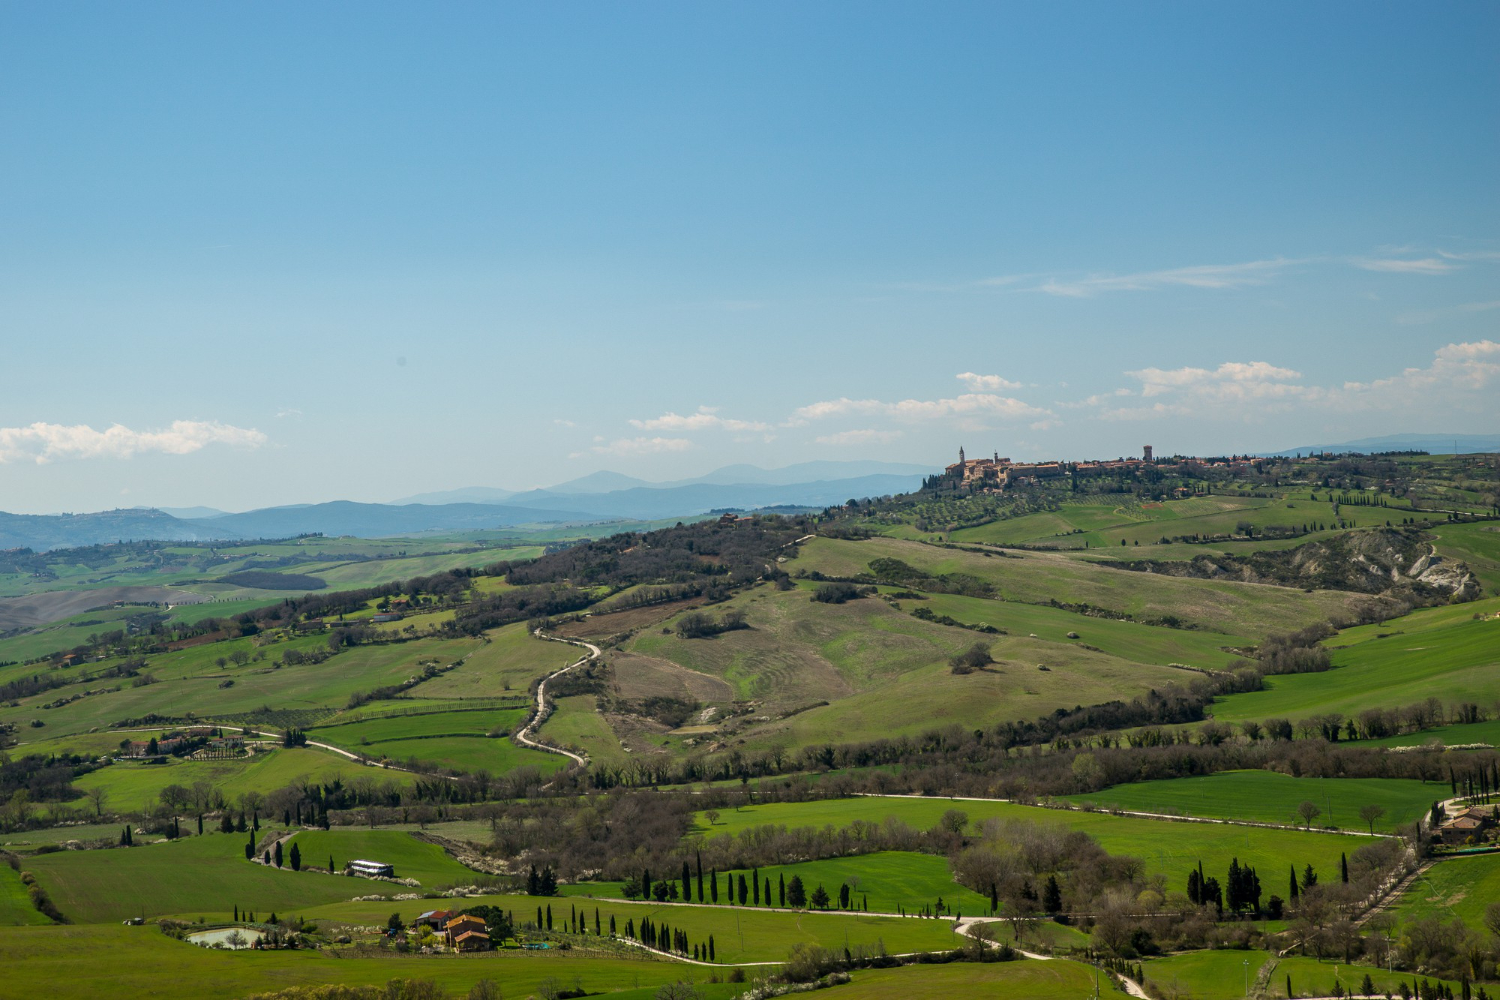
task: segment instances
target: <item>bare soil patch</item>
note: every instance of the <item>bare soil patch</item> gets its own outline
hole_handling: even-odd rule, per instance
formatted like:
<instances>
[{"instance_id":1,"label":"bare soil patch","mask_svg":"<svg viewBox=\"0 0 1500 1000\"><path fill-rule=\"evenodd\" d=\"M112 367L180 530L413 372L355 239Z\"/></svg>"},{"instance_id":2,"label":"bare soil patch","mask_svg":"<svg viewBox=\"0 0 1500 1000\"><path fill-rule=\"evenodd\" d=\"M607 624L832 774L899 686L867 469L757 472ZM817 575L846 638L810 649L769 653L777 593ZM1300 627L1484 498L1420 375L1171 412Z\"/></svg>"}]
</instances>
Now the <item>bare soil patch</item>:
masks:
<instances>
[{"instance_id":1,"label":"bare soil patch","mask_svg":"<svg viewBox=\"0 0 1500 1000\"><path fill-rule=\"evenodd\" d=\"M37 626L121 603L137 605L153 604L191 604L205 602L205 597L161 587L136 586L49 592L11 598L0 599L0 630Z\"/></svg>"},{"instance_id":2,"label":"bare soil patch","mask_svg":"<svg viewBox=\"0 0 1500 1000\"><path fill-rule=\"evenodd\" d=\"M565 623L554 630L554 634L565 638L584 639L601 639L655 625L685 610L699 606L703 603L701 599L690 599L608 613L591 615L579 621Z\"/></svg>"},{"instance_id":3,"label":"bare soil patch","mask_svg":"<svg viewBox=\"0 0 1500 1000\"><path fill-rule=\"evenodd\" d=\"M735 692L731 685L719 678L694 671L670 661L633 653L614 653L608 658L612 668L616 693L622 698L634 701L654 697L668 697L697 702L728 702L734 699Z\"/></svg>"}]
</instances>

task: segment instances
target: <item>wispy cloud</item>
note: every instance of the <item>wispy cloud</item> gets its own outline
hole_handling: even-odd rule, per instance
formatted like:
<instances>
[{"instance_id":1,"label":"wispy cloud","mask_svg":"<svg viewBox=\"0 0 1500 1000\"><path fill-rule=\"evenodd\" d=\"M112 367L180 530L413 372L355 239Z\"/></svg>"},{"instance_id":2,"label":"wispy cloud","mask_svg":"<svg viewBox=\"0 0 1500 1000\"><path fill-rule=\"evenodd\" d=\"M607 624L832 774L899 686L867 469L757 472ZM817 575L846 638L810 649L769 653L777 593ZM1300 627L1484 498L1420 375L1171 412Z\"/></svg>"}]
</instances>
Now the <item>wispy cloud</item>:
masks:
<instances>
[{"instance_id":1,"label":"wispy cloud","mask_svg":"<svg viewBox=\"0 0 1500 1000\"><path fill-rule=\"evenodd\" d=\"M798 408L793 414L791 423L796 424L843 415L875 415L911 421L982 415L1006 418L1027 418L1047 415L1047 411L1014 398L985 393L967 393L955 397L932 400L909 399L891 402L872 399L857 400L846 398L822 401Z\"/></svg>"},{"instance_id":2,"label":"wispy cloud","mask_svg":"<svg viewBox=\"0 0 1500 1000\"><path fill-rule=\"evenodd\" d=\"M834 446L847 446L877 443L886 444L893 442L902 436L902 431L885 431L873 429L854 429L817 437L815 441L819 444Z\"/></svg>"},{"instance_id":3,"label":"wispy cloud","mask_svg":"<svg viewBox=\"0 0 1500 1000\"><path fill-rule=\"evenodd\" d=\"M164 430L136 431L117 423L101 431L86 425L63 425L38 422L22 427L0 428L0 464L28 460L39 465L66 459L109 458L125 459L144 453L183 455L195 452L211 444L222 444L253 448L267 443L267 436L260 431L214 422L178 420Z\"/></svg>"},{"instance_id":4,"label":"wispy cloud","mask_svg":"<svg viewBox=\"0 0 1500 1000\"><path fill-rule=\"evenodd\" d=\"M1119 275L1109 274L1095 274L1078 278L1050 278L1035 289L1049 295L1082 298L1110 292L1131 291L1146 291L1172 287L1187 287L1203 289L1229 289L1262 284L1286 269L1304 261L1281 258L1275 258L1231 264L1200 265Z\"/></svg>"},{"instance_id":5,"label":"wispy cloud","mask_svg":"<svg viewBox=\"0 0 1500 1000\"><path fill-rule=\"evenodd\" d=\"M588 452L575 452L569 457L576 458L583 457L589 453L622 457L630 457L648 454L685 451L692 447L692 441L682 438L659 437L648 437L622 438L611 441L601 440L590 448Z\"/></svg>"},{"instance_id":6,"label":"wispy cloud","mask_svg":"<svg viewBox=\"0 0 1500 1000\"><path fill-rule=\"evenodd\" d=\"M1301 374L1295 370L1278 367L1262 361L1252 362L1227 362L1212 370L1190 367L1167 370L1151 368L1125 373L1142 381L1142 396L1150 397L1187 386L1258 386L1300 378Z\"/></svg>"},{"instance_id":7,"label":"wispy cloud","mask_svg":"<svg viewBox=\"0 0 1500 1000\"><path fill-rule=\"evenodd\" d=\"M662 430L685 431L712 429L720 429L738 432L768 430L770 425L763 422L725 418L718 415L716 407L700 406L695 413L683 415L671 411L656 418L630 420L631 425L641 430Z\"/></svg>"},{"instance_id":8,"label":"wispy cloud","mask_svg":"<svg viewBox=\"0 0 1500 1000\"><path fill-rule=\"evenodd\" d=\"M1352 258L1350 263L1361 269L1376 272L1427 275L1441 275L1457 270L1460 266L1447 260L1431 257L1424 258Z\"/></svg>"},{"instance_id":9,"label":"wispy cloud","mask_svg":"<svg viewBox=\"0 0 1500 1000\"><path fill-rule=\"evenodd\" d=\"M1444 319L1490 311L1500 308L1500 299L1486 302L1465 303L1428 310L1411 311L1399 314L1395 318L1395 322L1406 325L1418 325L1436 322Z\"/></svg>"}]
</instances>

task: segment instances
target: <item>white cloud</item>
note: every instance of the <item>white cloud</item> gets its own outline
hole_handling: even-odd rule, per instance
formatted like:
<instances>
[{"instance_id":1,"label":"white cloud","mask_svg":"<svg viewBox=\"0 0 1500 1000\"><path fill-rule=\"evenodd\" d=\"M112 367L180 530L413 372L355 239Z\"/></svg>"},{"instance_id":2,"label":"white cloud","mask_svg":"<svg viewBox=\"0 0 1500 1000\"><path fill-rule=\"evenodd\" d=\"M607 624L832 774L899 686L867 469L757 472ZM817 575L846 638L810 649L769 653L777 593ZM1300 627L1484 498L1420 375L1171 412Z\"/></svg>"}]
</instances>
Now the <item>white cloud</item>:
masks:
<instances>
[{"instance_id":1,"label":"white cloud","mask_svg":"<svg viewBox=\"0 0 1500 1000\"><path fill-rule=\"evenodd\" d=\"M1264 388L1267 383L1301 378L1300 373L1294 370L1277 367L1265 362L1226 362L1214 370L1190 367L1168 370L1151 368L1125 373L1143 382L1142 395L1149 397L1187 386L1237 386L1234 392L1241 395L1268 394Z\"/></svg>"},{"instance_id":2,"label":"white cloud","mask_svg":"<svg viewBox=\"0 0 1500 1000\"><path fill-rule=\"evenodd\" d=\"M294 407L286 407L277 411L276 416L279 419L299 419L303 417L303 411Z\"/></svg>"},{"instance_id":3,"label":"white cloud","mask_svg":"<svg viewBox=\"0 0 1500 1000\"><path fill-rule=\"evenodd\" d=\"M1365 383L1351 381L1331 386L1302 384L1300 373L1263 362L1223 364L1216 369L1183 368L1167 371L1154 368L1127 373L1143 382L1142 396L1160 398L1149 406L1106 409L1098 415L1107 420L1138 420L1169 416L1192 416L1208 419L1253 419L1271 413L1303 408L1315 411L1335 410L1342 413L1375 410L1390 410L1426 414L1464 412L1494 414L1494 384L1500 383L1500 342L1483 341L1448 344L1436 350L1430 366L1407 368L1399 374Z\"/></svg>"},{"instance_id":4,"label":"white cloud","mask_svg":"<svg viewBox=\"0 0 1500 1000\"><path fill-rule=\"evenodd\" d=\"M1045 416L1047 411L1013 398L984 393L967 393L956 397L933 400L908 399L892 402L871 399L857 400L846 398L817 402L794 410L791 423L795 425L811 420L847 415L875 415L910 421L982 415L1004 418L1021 418Z\"/></svg>"},{"instance_id":5,"label":"white cloud","mask_svg":"<svg viewBox=\"0 0 1500 1000\"><path fill-rule=\"evenodd\" d=\"M902 436L901 431L883 431L872 429L855 429L817 437L815 443L834 446L847 446L876 443L883 444L891 443Z\"/></svg>"},{"instance_id":6,"label":"white cloud","mask_svg":"<svg viewBox=\"0 0 1500 1000\"><path fill-rule=\"evenodd\" d=\"M695 413L685 415L669 412L659 417L644 420L636 419L629 420L632 425L643 430L665 430L686 431L710 429L721 429L738 432L749 431L764 431L769 429L769 424L756 421L749 421L720 417L714 407L700 406Z\"/></svg>"},{"instance_id":7,"label":"white cloud","mask_svg":"<svg viewBox=\"0 0 1500 1000\"><path fill-rule=\"evenodd\" d=\"M1082 278L1069 279L1051 278L1036 289L1051 295L1069 297L1088 297L1105 292L1153 290L1168 287L1190 287L1204 289L1226 289L1260 284L1277 275L1280 271L1301 261L1277 258L1226 265L1202 265L1121 275L1093 275Z\"/></svg>"},{"instance_id":8,"label":"white cloud","mask_svg":"<svg viewBox=\"0 0 1500 1000\"><path fill-rule=\"evenodd\" d=\"M622 457L628 457L656 453L684 451L693 447L690 440L682 438L659 437L649 437L623 438L596 444L591 449L592 453ZM579 452L569 456L575 458L582 457L587 453Z\"/></svg>"},{"instance_id":9,"label":"white cloud","mask_svg":"<svg viewBox=\"0 0 1500 1000\"><path fill-rule=\"evenodd\" d=\"M0 463L27 461L43 464L59 460L83 458L128 458L140 453L189 454L211 444L226 444L244 447L260 447L269 439L261 431L213 422L178 420L165 430L136 431L118 424L101 431L86 425L62 425L39 422L23 427L0 428Z\"/></svg>"},{"instance_id":10,"label":"white cloud","mask_svg":"<svg viewBox=\"0 0 1500 1000\"><path fill-rule=\"evenodd\" d=\"M965 383L968 388L974 391L991 391L1003 389L1012 390L1023 388L1022 383L1011 381L997 375L982 375L971 372L957 374L956 378Z\"/></svg>"},{"instance_id":11,"label":"white cloud","mask_svg":"<svg viewBox=\"0 0 1500 1000\"><path fill-rule=\"evenodd\" d=\"M553 423L558 426L566 428L573 428L577 426L576 422L563 418L554 418Z\"/></svg>"},{"instance_id":12,"label":"white cloud","mask_svg":"<svg viewBox=\"0 0 1500 1000\"><path fill-rule=\"evenodd\" d=\"M1357 267L1366 270L1387 273L1399 273L1429 275L1438 275L1445 274L1457 269L1458 265L1436 258L1429 257L1417 259L1379 258L1353 258L1351 262Z\"/></svg>"}]
</instances>

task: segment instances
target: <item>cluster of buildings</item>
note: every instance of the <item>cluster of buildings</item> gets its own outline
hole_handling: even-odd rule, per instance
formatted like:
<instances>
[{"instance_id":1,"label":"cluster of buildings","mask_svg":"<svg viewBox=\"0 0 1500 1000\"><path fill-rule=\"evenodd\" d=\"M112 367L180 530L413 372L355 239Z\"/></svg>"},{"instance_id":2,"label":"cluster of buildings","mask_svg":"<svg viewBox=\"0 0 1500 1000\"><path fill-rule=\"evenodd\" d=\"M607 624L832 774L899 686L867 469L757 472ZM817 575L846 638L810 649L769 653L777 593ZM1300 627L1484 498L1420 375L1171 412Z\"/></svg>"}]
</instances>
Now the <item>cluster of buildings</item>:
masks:
<instances>
[{"instance_id":1,"label":"cluster of buildings","mask_svg":"<svg viewBox=\"0 0 1500 1000\"><path fill-rule=\"evenodd\" d=\"M197 755L209 756L218 755L232 755L244 750L246 742L242 734L216 734L214 727L194 727L184 730L171 732L159 738L144 741L130 740L122 742L118 756L139 758L173 754L184 748L198 747Z\"/></svg>"},{"instance_id":2,"label":"cluster of buildings","mask_svg":"<svg viewBox=\"0 0 1500 1000\"><path fill-rule=\"evenodd\" d=\"M945 467L944 478L972 489L1000 489L1031 485L1067 476L1099 476L1135 473L1147 467L1176 470L1186 467L1233 469L1252 467L1258 460L1252 456L1223 456L1210 458L1182 457L1160 460L1154 458L1152 445L1144 445L1142 458L1125 458L1071 462L1061 460L1037 463L1015 463L995 452L991 457L968 459L961 446L958 462Z\"/></svg>"}]
</instances>

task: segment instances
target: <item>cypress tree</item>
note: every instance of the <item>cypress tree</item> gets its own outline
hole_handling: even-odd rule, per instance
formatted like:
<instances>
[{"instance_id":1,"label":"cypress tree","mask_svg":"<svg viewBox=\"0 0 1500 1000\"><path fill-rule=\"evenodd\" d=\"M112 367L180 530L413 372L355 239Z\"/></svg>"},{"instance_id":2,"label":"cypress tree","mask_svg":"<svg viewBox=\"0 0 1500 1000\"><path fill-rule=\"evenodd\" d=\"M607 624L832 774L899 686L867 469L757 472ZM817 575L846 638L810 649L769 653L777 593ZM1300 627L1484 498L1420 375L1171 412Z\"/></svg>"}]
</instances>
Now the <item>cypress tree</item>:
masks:
<instances>
[{"instance_id":1,"label":"cypress tree","mask_svg":"<svg viewBox=\"0 0 1500 1000\"><path fill-rule=\"evenodd\" d=\"M336 872L337 869L335 867L333 858L330 854L328 864L328 869L331 873Z\"/></svg>"},{"instance_id":2,"label":"cypress tree","mask_svg":"<svg viewBox=\"0 0 1500 1000\"><path fill-rule=\"evenodd\" d=\"M595 910L594 919L595 931L596 937L602 936L602 933L599 909L596 906Z\"/></svg>"},{"instance_id":3,"label":"cypress tree","mask_svg":"<svg viewBox=\"0 0 1500 1000\"><path fill-rule=\"evenodd\" d=\"M697 900L701 903L705 901L703 871L701 861L701 851L696 852L696 871L697 893Z\"/></svg>"},{"instance_id":4,"label":"cypress tree","mask_svg":"<svg viewBox=\"0 0 1500 1000\"><path fill-rule=\"evenodd\" d=\"M786 908L786 885L784 873L779 873L778 878L778 905L782 908Z\"/></svg>"},{"instance_id":5,"label":"cypress tree","mask_svg":"<svg viewBox=\"0 0 1500 1000\"><path fill-rule=\"evenodd\" d=\"M546 907L546 926L549 931L551 931L553 927L553 918L550 903Z\"/></svg>"},{"instance_id":6,"label":"cypress tree","mask_svg":"<svg viewBox=\"0 0 1500 1000\"><path fill-rule=\"evenodd\" d=\"M752 882L753 904L757 906L760 904L760 882L757 867L752 870L751 884Z\"/></svg>"},{"instance_id":7,"label":"cypress tree","mask_svg":"<svg viewBox=\"0 0 1500 1000\"><path fill-rule=\"evenodd\" d=\"M708 940L708 954L710 962L716 962L714 937L711 933Z\"/></svg>"},{"instance_id":8,"label":"cypress tree","mask_svg":"<svg viewBox=\"0 0 1500 1000\"><path fill-rule=\"evenodd\" d=\"M710 884L711 900L714 904L718 902L719 894L719 888L717 870L712 868L711 873Z\"/></svg>"},{"instance_id":9,"label":"cypress tree","mask_svg":"<svg viewBox=\"0 0 1500 1000\"><path fill-rule=\"evenodd\" d=\"M738 896L740 905L745 905L747 901L747 889L746 880L743 874L738 877Z\"/></svg>"},{"instance_id":10,"label":"cypress tree","mask_svg":"<svg viewBox=\"0 0 1500 1000\"><path fill-rule=\"evenodd\" d=\"M544 921L542 907L538 904L536 918L536 925L539 930L544 926Z\"/></svg>"},{"instance_id":11,"label":"cypress tree","mask_svg":"<svg viewBox=\"0 0 1500 1000\"><path fill-rule=\"evenodd\" d=\"M1289 884L1290 900L1295 901L1299 898L1300 892L1294 864L1290 869L1290 880Z\"/></svg>"},{"instance_id":12,"label":"cypress tree","mask_svg":"<svg viewBox=\"0 0 1500 1000\"><path fill-rule=\"evenodd\" d=\"M1341 879L1342 883L1347 884L1349 880L1347 858L1346 854L1341 851Z\"/></svg>"},{"instance_id":13,"label":"cypress tree","mask_svg":"<svg viewBox=\"0 0 1500 1000\"><path fill-rule=\"evenodd\" d=\"M766 877L764 885L764 895L765 905L769 907L772 905L771 883L769 877Z\"/></svg>"},{"instance_id":14,"label":"cypress tree","mask_svg":"<svg viewBox=\"0 0 1500 1000\"><path fill-rule=\"evenodd\" d=\"M684 901L691 902L693 898L690 867L685 859L682 864L681 883L681 890Z\"/></svg>"},{"instance_id":15,"label":"cypress tree","mask_svg":"<svg viewBox=\"0 0 1500 1000\"><path fill-rule=\"evenodd\" d=\"M295 871L300 871L301 865L301 855L298 845L293 843L290 853L290 862L291 868Z\"/></svg>"}]
</instances>

